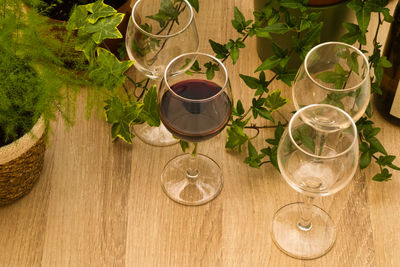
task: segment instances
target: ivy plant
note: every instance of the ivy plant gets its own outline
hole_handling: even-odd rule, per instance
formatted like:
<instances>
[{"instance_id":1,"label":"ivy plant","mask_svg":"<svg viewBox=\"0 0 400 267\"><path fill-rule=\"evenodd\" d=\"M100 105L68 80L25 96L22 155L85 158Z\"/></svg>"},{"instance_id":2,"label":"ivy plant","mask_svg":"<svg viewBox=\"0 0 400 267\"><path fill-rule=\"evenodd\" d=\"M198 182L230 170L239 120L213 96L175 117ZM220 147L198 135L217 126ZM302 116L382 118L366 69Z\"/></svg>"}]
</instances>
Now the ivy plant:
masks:
<instances>
[{"instance_id":1,"label":"ivy plant","mask_svg":"<svg viewBox=\"0 0 400 267\"><path fill-rule=\"evenodd\" d=\"M320 34L324 24L320 20L321 14L317 12L310 12L307 7L308 0L268 0L262 9L253 12L254 19L246 19L242 12L235 6L232 24L240 37L230 39L225 43L209 40L210 45L216 56L223 62L229 58L236 64L248 38L255 37L271 39L273 55L264 60L255 70L256 75L240 74L240 78L255 93L247 108L239 98L232 106L232 115L227 130L227 140L225 148L240 151L247 144L248 154L244 162L253 167L258 168L266 163L270 163L278 170L277 157L277 149L285 124L275 121L273 114L290 101L281 95L281 90L287 90L287 88L271 91L269 87L274 80L280 80L290 87L298 70L290 68L288 62L297 56L302 61L310 49L320 42ZM121 138L130 144L134 136L130 130L131 124L145 122L152 126L158 126L160 122L157 111L157 93L155 87L148 88L149 80L136 81L126 75L126 70L132 65L132 61L121 61L100 46L106 38L120 38L121 36L117 28L123 17L100 0L94 3L75 7L68 24L69 29L78 31L76 49L83 51L90 63L89 76L98 87L106 89L105 111L106 121L111 124L112 138ZM377 34L384 21L389 23L394 20L386 7L388 0L352 0L346 6L355 12L357 23L344 23L343 27L347 30L340 41L357 46L367 55L374 74L371 78L371 93L382 93L379 87L382 79L383 69L392 65L381 53L381 45L377 40ZM381 171L372 178L377 181L385 181L391 178L390 169L399 170L393 163L395 156L389 155L377 137L380 129L375 127L371 117L371 109L369 105L364 116L357 123L361 145L360 168L366 168L374 158ZM162 0L159 12L150 17L164 27L170 22L178 22L179 6L177 0ZM274 138L265 140L265 147L258 149L252 144L251 139L244 131L249 128L259 131L266 128L275 128ZM336 87L341 87L346 81L348 75L342 66L337 66L334 72L320 76L321 80L334 83ZM373 52L364 50L367 43L366 35L372 13L378 14L379 21L373 41ZM218 69L212 64L199 65L196 61L188 72L205 71L208 77L212 77ZM291 46L283 49L271 36L275 34L282 35L291 34ZM340 107L342 94L327 97L326 102ZM131 93L124 85L125 79L132 83L135 89L139 89L140 94ZM274 126L254 124L253 119L259 118L274 123ZM351 69L357 69L351 55L344 55L349 58L348 63ZM190 4L198 11L200 6L198 0L189 0ZM145 56L146 49L137 44L136 49ZM188 149L188 143L181 141L182 150ZM147 31L151 31L148 25L140 25ZM292 10L297 10L300 15L293 16Z\"/></svg>"},{"instance_id":2,"label":"ivy plant","mask_svg":"<svg viewBox=\"0 0 400 267\"><path fill-rule=\"evenodd\" d=\"M269 86L273 80L280 80L290 87L295 77L297 70L288 68L288 63L292 56L298 56L302 61L310 49L320 41L320 34L324 24L319 21L321 14L316 12L309 12L307 8L307 0L269 0L262 9L253 12L254 20L246 19L239 9L235 7L232 25L241 36L235 40L231 39L224 44L209 39L211 47L218 57L224 60L230 56L234 65L238 60L240 49L245 47L245 40L249 37L270 38L274 55L267 58L256 69L257 77L240 74L240 77L250 89L254 90L254 96L249 107L245 109L240 99L234 107L230 125L227 130L227 139L226 148L241 151L243 145L247 144L248 154L244 162L252 167L258 168L265 163L270 163L279 170L276 158L277 148L284 126L279 122L275 127L275 139L266 139L266 146L258 151L251 142L251 138L245 134L244 128L260 129L270 127L256 125L250 122L259 116L268 121L275 122L271 114L289 101L281 96L279 89L270 93ZM343 27L348 31L342 37L340 41L353 45L358 45L359 49L369 56L370 67L374 69L374 74L371 78L371 93L382 93L379 87L382 79L383 69L392 66L385 56L381 56L381 45L377 40L377 33L384 22L390 23L394 20L386 6L389 1L359 0L352 0L346 6L355 12L357 23L343 23ZM378 181L388 181L392 175L388 169L400 170L393 162L396 157L388 154L386 150L377 137L380 129L376 127L371 119L371 108L369 104L364 117L357 122L357 126L361 142L360 149L360 169L366 168L374 158L381 171L371 179ZM332 73L321 74L318 78L328 83L333 83L336 88L341 88L346 83L349 73L342 68L339 64ZM367 43L366 35L372 13L378 13L378 24L373 42L374 48L372 52L363 50ZM283 49L272 39L271 34L292 34L291 48ZM341 99L347 95L338 93L327 97L325 102L341 107ZM343 55L349 58L347 62L351 70L357 70L356 61L352 59L353 55ZM299 10L300 16L293 16L290 10ZM271 77L267 78L266 70L270 70ZM268 160L264 160L267 156Z\"/></svg>"}]
</instances>

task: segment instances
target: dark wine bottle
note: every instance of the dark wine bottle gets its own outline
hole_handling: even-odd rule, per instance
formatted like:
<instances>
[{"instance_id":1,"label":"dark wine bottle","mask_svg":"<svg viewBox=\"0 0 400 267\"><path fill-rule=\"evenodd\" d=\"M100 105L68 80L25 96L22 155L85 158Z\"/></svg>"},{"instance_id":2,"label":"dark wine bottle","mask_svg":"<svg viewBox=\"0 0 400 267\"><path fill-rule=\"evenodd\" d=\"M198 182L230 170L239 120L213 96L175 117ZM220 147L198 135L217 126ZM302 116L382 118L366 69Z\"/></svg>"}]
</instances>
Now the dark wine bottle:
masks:
<instances>
[{"instance_id":1,"label":"dark wine bottle","mask_svg":"<svg viewBox=\"0 0 400 267\"><path fill-rule=\"evenodd\" d=\"M392 68L385 68L384 71L381 85L382 95L375 94L374 101L378 111L383 115L383 117L392 123L400 126L400 1L396 7L394 14L394 21L392 22L383 53L392 64Z\"/></svg>"}]
</instances>

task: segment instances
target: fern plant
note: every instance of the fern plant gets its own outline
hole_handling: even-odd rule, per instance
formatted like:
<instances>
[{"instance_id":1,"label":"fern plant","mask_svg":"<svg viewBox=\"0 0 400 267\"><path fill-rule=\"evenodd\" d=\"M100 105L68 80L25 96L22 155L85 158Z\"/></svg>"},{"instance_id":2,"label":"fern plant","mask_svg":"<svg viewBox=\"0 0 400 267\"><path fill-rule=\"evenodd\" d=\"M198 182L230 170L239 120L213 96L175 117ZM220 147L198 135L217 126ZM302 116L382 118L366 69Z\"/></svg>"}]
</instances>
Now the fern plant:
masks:
<instances>
[{"instance_id":1,"label":"fern plant","mask_svg":"<svg viewBox=\"0 0 400 267\"><path fill-rule=\"evenodd\" d=\"M0 0L0 146L10 143L29 131L41 115L48 127L50 122L59 112L68 124L72 124L75 107L75 98L78 87L85 81L77 73L67 70L55 51L63 45L60 40L55 40L51 34L51 25L42 17L30 10L24 10L22 1L18 0L12 1Z\"/></svg>"}]
</instances>

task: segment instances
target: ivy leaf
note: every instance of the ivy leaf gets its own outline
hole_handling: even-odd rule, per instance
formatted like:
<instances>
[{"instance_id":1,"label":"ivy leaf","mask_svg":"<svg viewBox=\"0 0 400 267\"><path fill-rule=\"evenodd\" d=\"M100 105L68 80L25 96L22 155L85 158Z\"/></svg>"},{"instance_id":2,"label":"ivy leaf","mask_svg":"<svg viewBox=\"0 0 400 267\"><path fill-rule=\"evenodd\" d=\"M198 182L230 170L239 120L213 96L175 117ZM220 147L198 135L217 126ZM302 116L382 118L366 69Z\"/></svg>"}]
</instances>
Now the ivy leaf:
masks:
<instances>
[{"instance_id":1,"label":"ivy leaf","mask_svg":"<svg viewBox=\"0 0 400 267\"><path fill-rule=\"evenodd\" d=\"M356 12L356 16L358 24L360 28L362 34L365 35L367 31L370 20L370 17L371 13L367 8L363 7L362 9Z\"/></svg>"},{"instance_id":2,"label":"ivy leaf","mask_svg":"<svg viewBox=\"0 0 400 267\"><path fill-rule=\"evenodd\" d=\"M204 66L206 69L206 76L208 80L209 80L213 79L215 75L215 71L219 71L219 67L217 63L208 62L204 64Z\"/></svg>"},{"instance_id":3,"label":"ivy leaf","mask_svg":"<svg viewBox=\"0 0 400 267\"><path fill-rule=\"evenodd\" d=\"M277 146L273 146L275 147L269 147L262 149L261 150L262 153L268 156L272 165L280 172L277 157Z\"/></svg>"},{"instance_id":4,"label":"ivy leaf","mask_svg":"<svg viewBox=\"0 0 400 267\"><path fill-rule=\"evenodd\" d=\"M116 13L117 11L111 6L107 5L103 3L103 0L99 0L95 2L90 4L85 5L87 12L88 10L91 14L87 18L88 22L92 24L95 24L98 20L98 19L107 17Z\"/></svg>"},{"instance_id":5,"label":"ivy leaf","mask_svg":"<svg viewBox=\"0 0 400 267\"><path fill-rule=\"evenodd\" d=\"M280 91L279 89L274 91L266 97L265 104L270 110L270 112L272 112L278 109L283 106L289 102L289 99L281 97L281 89Z\"/></svg>"},{"instance_id":6,"label":"ivy leaf","mask_svg":"<svg viewBox=\"0 0 400 267\"><path fill-rule=\"evenodd\" d=\"M189 143L183 140L179 140L179 143L181 148L183 152L186 152L189 148Z\"/></svg>"},{"instance_id":7,"label":"ivy leaf","mask_svg":"<svg viewBox=\"0 0 400 267\"><path fill-rule=\"evenodd\" d=\"M312 127L311 129L311 127L307 125L304 125L297 128L293 131L293 138L297 143L299 140L300 144L298 145L302 145L306 148L308 148L313 154L315 151L315 144L311 136Z\"/></svg>"},{"instance_id":8,"label":"ivy leaf","mask_svg":"<svg viewBox=\"0 0 400 267\"><path fill-rule=\"evenodd\" d=\"M233 26L239 33L244 34L243 30L247 29L245 28L251 24L252 20L250 20L246 21L245 18L239 9L235 6L234 9L234 20L231 21L231 22Z\"/></svg>"},{"instance_id":9,"label":"ivy leaf","mask_svg":"<svg viewBox=\"0 0 400 267\"><path fill-rule=\"evenodd\" d=\"M301 9L301 11L304 11L306 8L301 1L295 0L281 0L280 3L281 6L293 9Z\"/></svg>"},{"instance_id":10,"label":"ivy leaf","mask_svg":"<svg viewBox=\"0 0 400 267\"><path fill-rule=\"evenodd\" d=\"M370 151L366 151L362 153L360 157L360 169L364 169L365 168L370 164L372 156L371 158L371 156L369 152Z\"/></svg>"},{"instance_id":11,"label":"ivy leaf","mask_svg":"<svg viewBox=\"0 0 400 267\"><path fill-rule=\"evenodd\" d=\"M89 24L85 25L84 30L87 32L92 34L92 38L95 43L98 44L102 43L105 39L116 39L124 37L122 35L117 28L117 27L121 22L125 14L121 13L117 13L113 15L99 20L94 24Z\"/></svg>"},{"instance_id":12,"label":"ivy leaf","mask_svg":"<svg viewBox=\"0 0 400 267\"><path fill-rule=\"evenodd\" d=\"M232 126L227 129L227 141L225 145L225 148L232 149L232 150L236 149L240 152L241 152L241 148L244 143L249 140L249 137L244 133L243 129L248 120L244 122L243 122L236 120L232 123Z\"/></svg>"},{"instance_id":13,"label":"ivy leaf","mask_svg":"<svg viewBox=\"0 0 400 267\"><path fill-rule=\"evenodd\" d=\"M252 109L254 118L257 118L257 115L259 115L264 118L274 123L275 123L275 121L272 116L270 111L263 107L253 107Z\"/></svg>"},{"instance_id":14,"label":"ivy leaf","mask_svg":"<svg viewBox=\"0 0 400 267\"><path fill-rule=\"evenodd\" d=\"M393 174L389 173L388 169L384 168L385 169L382 169L381 173L376 174L372 179L376 181L387 181L391 179L392 175Z\"/></svg>"},{"instance_id":15,"label":"ivy leaf","mask_svg":"<svg viewBox=\"0 0 400 267\"><path fill-rule=\"evenodd\" d=\"M209 42L213 50L216 55L217 58L222 59L226 57L226 56L229 52L227 48L223 45L216 42L210 39L209 38Z\"/></svg>"},{"instance_id":16,"label":"ivy leaf","mask_svg":"<svg viewBox=\"0 0 400 267\"><path fill-rule=\"evenodd\" d=\"M264 32L271 33L280 34L284 34L288 32L290 30L287 24L279 22L280 23L275 23L271 25L258 29L258 31L256 29L256 32Z\"/></svg>"},{"instance_id":17,"label":"ivy leaf","mask_svg":"<svg viewBox=\"0 0 400 267\"><path fill-rule=\"evenodd\" d=\"M161 6L157 14L145 17L152 19L156 21L160 24L160 27L164 27L169 19L176 21L179 25L178 21L179 11L170 0L162 0L161 2Z\"/></svg>"},{"instance_id":18,"label":"ivy leaf","mask_svg":"<svg viewBox=\"0 0 400 267\"><path fill-rule=\"evenodd\" d=\"M389 155L388 154L383 146L380 142L376 137L370 137L372 138L368 138L367 140L370 144L372 148L373 147L378 151L385 155Z\"/></svg>"},{"instance_id":19,"label":"ivy leaf","mask_svg":"<svg viewBox=\"0 0 400 267\"><path fill-rule=\"evenodd\" d=\"M199 0L188 0L188 1L193 8L194 8L196 12L199 12Z\"/></svg>"},{"instance_id":20,"label":"ivy leaf","mask_svg":"<svg viewBox=\"0 0 400 267\"><path fill-rule=\"evenodd\" d=\"M112 125L111 131L113 140L118 137L122 139L127 143L131 143L134 136L130 130L130 125L139 115L141 113L143 104L138 102L129 102L124 105L118 97L114 97L110 100L106 100L105 113L106 121Z\"/></svg>"},{"instance_id":21,"label":"ivy leaf","mask_svg":"<svg viewBox=\"0 0 400 267\"><path fill-rule=\"evenodd\" d=\"M262 63L255 71L256 72L264 70L267 70L272 69L280 63L281 59L274 55L268 58L264 61Z\"/></svg>"},{"instance_id":22,"label":"ivy leaf","mask_svg":"<svg viewBox=\"0 0 400 267\"><path fill-rule=\"evenodd\" d=\"M274 132L274 139L266 139L265 141L269 144L273 145L278 146L279 143L282 135L284 131L284 128L281 122L279 121L277 126Z\"/></svg>"},{"instance_id":23,"label":"ivy leaf","mask_svg":"<svg viewBox=\"0 0 400 267\"><path fill-rule=\"evenodd\" d=\"M160 126L160 119L158 111L157 98L157 90L155 85L153 85L146 94L143 101L143 110L140 115L141 115L142 119L147 122L150 126L156 127Z\"/></svg>"},{"instance_id":24,"label":"ivy leaf","mask_svg":"<svg viewBox=\"0 0 400 267\"><path fill-rule=\"evenodd\" d=\"M400 170L400 167L397 166L392 163L395 160L396 156L392 155L388 155L384 156L380 156L377 160L376 162L380 165L383 166L387 166L391 168L396 170Z\"/></svg>"},{"instance_id":25,"label":"ivy leaf","mask_svg":"<svg viewBox=\"0 0 400 267\"><path fill-rule=\"evenodd\" d=\"M92 62L95 55L95 51L97 47L97 45L93 40L91 34L87 33L84 31L79 31L78 34L76 41L75 48L78 51L82 51L90 63L91 62Z\"/></svg>"},{"instance_id":26,"label":"ivy leaf","mask_svg":"<svg viewBox=\"0 0 400 267\"><path fill-rule=\"evenodd\" d=\"M125 79L124 73L133 65L133 61L119 61L112 53L107 50L102 48L97 48L97 58L95 64L95 68L89 73L89 77L98 85L104 87L110 91L124 83Z\"/></svg>"},{"instance_id":27,"label":"ivy leaf","mask_svg":"<svg viewBox=\"0 0 400 267\"><path fill-rule=\"evenodd\" d=\"M69 30L73 30L82 28L87 23L86 21L88 16L88 12L84 5L78 5L76 6L75 6L68 21L67 25L67 29Z\"/></svg>"},{"instance_id":28,"label":"ivy leaf","mask_svg":"<svg viewBox=\"0 0 400 267\"><path fill-rule=\"evenodd\" d=\"M234 42L231 38L230 40L226 45L225 47L228 49L229 49L231 60L232 58L233 64L235 64L239 56L239 48L244 48L245 46L245 45L241 39L242 38L239 38L235 41Z\"/></svg>"},{"instance_id":29,"label":"ivy leaf","mask_svg":"<svg viewBox=\"0 0 400 267\"><path fill-rule=\"evenodd\" d=\"M248 156L244 161L244 163L248 164L252 167L254 168L258 168L260 167L261 159L265 157L265 155L264 153L258 154L257 150L256 149L250 141L249 139L248 144Z\"/></svg>"},{"instance_id":30,"label":"ivy leaf","mask_svg":"<svg viewBox=\"0 0 400 267\"><path fill-rule=\"evenodd\" d=\"M239 74L240 78L244 81L247 86L252 89L258 89L263 87L263 86L262 82L258 79L253 77L241 74Z\"/></svg>"}]
</instances>

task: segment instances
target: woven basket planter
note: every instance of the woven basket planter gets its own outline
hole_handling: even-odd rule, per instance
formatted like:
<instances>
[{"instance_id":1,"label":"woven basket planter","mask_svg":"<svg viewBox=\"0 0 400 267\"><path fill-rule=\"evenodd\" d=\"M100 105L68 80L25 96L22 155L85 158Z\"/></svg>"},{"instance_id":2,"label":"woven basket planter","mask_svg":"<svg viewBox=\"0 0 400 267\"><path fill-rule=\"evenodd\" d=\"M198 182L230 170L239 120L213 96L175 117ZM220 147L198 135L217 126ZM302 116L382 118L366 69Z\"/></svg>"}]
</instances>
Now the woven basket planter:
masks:
<instances>
[{"instance_id":1,"label":"woven basket planter","mask_svg":"<svg viewBox=\"0 0 400 267\"><path fill-rule=\"evenodd\" d=\"M28 193L32 188L39 177L43 166L45 150L45 126L43 120L40 118L31 131L12 143L2 147L0 147L0 206L8 204L20 198Z\"/></svg>"}]
</instances>

